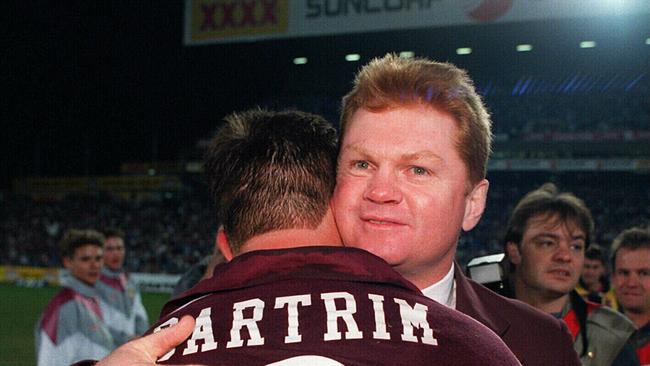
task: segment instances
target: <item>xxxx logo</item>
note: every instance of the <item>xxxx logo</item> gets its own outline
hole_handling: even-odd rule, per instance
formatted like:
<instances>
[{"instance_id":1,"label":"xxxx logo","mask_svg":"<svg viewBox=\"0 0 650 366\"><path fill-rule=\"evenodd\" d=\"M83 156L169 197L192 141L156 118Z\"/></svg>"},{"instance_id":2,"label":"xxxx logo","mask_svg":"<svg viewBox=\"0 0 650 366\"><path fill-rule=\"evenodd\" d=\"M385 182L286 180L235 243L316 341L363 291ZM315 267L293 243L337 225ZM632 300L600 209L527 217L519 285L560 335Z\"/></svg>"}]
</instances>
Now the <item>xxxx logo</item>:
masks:
<instances>
[{"instance_id":1,"label":"xxxx logo","mask_svg":"<svg viewBox=\"0 0 650 366\"><path fill-rule=\"evenodd\" d=\"M227 30L234 31L243 29L275 27L286 21L286 1L276 0L241 0L239 1L199 1L194 4L200 10L197 12L200 20L198 30L204 32Z\"/></svg>"}]
</instances>

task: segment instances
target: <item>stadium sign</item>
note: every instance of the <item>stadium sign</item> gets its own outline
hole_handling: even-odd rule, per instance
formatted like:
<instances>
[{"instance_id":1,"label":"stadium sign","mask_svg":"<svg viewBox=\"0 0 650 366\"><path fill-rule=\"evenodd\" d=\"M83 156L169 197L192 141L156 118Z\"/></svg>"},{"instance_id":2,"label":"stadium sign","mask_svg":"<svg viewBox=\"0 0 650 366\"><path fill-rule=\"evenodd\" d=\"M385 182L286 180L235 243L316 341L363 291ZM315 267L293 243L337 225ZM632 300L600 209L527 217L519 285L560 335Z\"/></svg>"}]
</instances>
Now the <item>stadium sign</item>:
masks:
<instances>
[{"instance_id":1,"label":"stadium sign","mask_svg":"<svg viewBox=\"0 0 650 366\"><path fill-rule=\"evenodd\" d=\"M60 286L63 282L63 276L68 272L66 269L58 267L50 267L10 266L0 266L0 283L13 283L20 286L27 287ZM171 293L174 287L180 279L181 275L176 275L161 273L141 273L133 272L128 275L142 291L150 292Z\"/></svg>"},{"instance_id":2,"label":"stadium sign","mask_svg":"<svg viewBox=\"0 0 650 366\"><path fill-rule=\"evenodd\" d=\"M515 22L548 19L592 17L634 14L650 14L650 0L625 0L616 2L597 0L290 0L185 0L184 44L194 45L262 40L390 30L477 24L482 23Z\"/></svg>"}]
</instances>

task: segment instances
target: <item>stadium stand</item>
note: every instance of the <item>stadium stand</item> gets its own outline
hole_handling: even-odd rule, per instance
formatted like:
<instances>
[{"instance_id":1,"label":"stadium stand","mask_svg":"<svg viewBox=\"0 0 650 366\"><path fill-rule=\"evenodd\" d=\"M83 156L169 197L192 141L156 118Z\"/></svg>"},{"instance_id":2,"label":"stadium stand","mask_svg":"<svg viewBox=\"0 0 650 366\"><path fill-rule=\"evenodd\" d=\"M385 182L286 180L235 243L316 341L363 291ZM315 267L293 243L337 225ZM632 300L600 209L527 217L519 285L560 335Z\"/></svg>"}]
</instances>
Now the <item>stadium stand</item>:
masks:
<instances>
[{"instance_id":1,"label":"stadium stand","mask_svg":"<svg viewBox=\"0 0 650 366\"><path fill-rule=\"evenodd\" d=\"M56 242L68 227L104 228L109 227L121 227L126 233L126 243L128 255L125 266L129 271L152 272L181 273L211 250L213 244L214 220L210 215L210 208L201 197L190 196L159 200L129 201L119 197L106 194L94 195L71 195L60 201L48 202L35 201L28 196L6 196L2 206L1 239L6 249L0 253L0 264L5 265L46 266L61 266L56 249Z\"/></svg>"},{"instance_id":2,"label":"stadium stand","mask_svg":"<svg viewBox=\"0 0 650 366\"><path fill-rule=\"evenodd\" d=\"M168 198L140 200L129 200L105 193L90 195L71 195L60 201L46 202L36 201L27 196L9 195L4 197L0 210L0 238L6 250L0 252L0 265L48 266L60 266L55 244L65 230L70 227L122 227L125 231L128 256L126 264L129 271L156 273L181 273L212 251L216 227L207 196L200 186L190 182L186 193ZM490 187L487 209L477 228L463 235L460 241L458 259L463 264L477 256L501 251L503 234L507 219L517 199L531 189L547 181L551 181L583 198L592 211L596 222L596 241L607 247L615 235L623 229L634 225L645 224L650 216L650 191L647 184L650 180L650 173L615 172L532 172L495 171L489 173ZM604 195L602 187L609 187Z\"/></svg>"},{"instance_id":3,"label":"stadium stand","mask_svg":"<svg viewBox=\"0 0 650 366\"><path fill-rule=\"evenodd\" d=\"M109 194L101 188L116 186L121 190L133 186L128 180L110 179L55 181L56 189L63 189L66 195L42 195L55 189L32 184L39 194L30 195L18 189L0 196L0 241L6 250L0 252L0 265L19 265L48 267L61 265L54 246L65 230L71 227L105 228L118 227L125 229L128 256L126 264L128 271L181 273L212 251L216 223L199 173L180 172L183 162L170 164L156 163L156 174L167 174L174 179L136 180L135 186L147 185L148 194ZM631 73L627 75L571 75L515 76L498 78L478 77L479 85L493 116L495 139L493 161L508 159L546 159L569 158L612 159L629 167L631 159L650 159L650 89L647 75ZM490 169L488 178L491 182L487 210L477 228L461 237L458 256L462 265L475 256L501 251L502 231L513 205L523 194L547 181L551 181L583 198L594 214L596 222L596 241L607 247L617 232L630 226L645 223L650 217L650 166L637 169L548 169L537 170L502 168ZM321 114L333 121L337 121L339 96L317 93L298 96L282 95L264 100L260 105L271 108L297 108ZM123 173L128 176L150 174L146 164L124 164ZM199 167L202 154L201 143L197 143L197 148L186 157Z\"/></svg>"}]
</instances>

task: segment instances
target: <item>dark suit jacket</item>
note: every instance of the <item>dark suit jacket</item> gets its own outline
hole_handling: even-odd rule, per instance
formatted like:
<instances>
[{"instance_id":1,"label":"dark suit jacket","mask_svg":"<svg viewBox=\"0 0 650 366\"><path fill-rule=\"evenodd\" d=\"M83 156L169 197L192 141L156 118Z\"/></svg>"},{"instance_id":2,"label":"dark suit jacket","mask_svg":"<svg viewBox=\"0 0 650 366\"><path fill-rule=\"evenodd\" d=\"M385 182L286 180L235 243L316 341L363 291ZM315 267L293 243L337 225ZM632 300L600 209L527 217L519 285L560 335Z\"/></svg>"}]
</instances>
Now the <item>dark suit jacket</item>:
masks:
<instances>
[{"instance_id":1,"label":"dark suit jacket","mask_svg":"<svg viewBox=\"0 0 650 366\"><path fill-rule=\"evenodd\" d=\"M460 266L456 263L455 267L456 297L456 310L461 312L477 320L495 332L506 344L524 366L578 366L582 364L573 348L573 339L564 322L534 308L520 301L504 297L471 280L463 274Z\"/></svg>"}]
</instances>

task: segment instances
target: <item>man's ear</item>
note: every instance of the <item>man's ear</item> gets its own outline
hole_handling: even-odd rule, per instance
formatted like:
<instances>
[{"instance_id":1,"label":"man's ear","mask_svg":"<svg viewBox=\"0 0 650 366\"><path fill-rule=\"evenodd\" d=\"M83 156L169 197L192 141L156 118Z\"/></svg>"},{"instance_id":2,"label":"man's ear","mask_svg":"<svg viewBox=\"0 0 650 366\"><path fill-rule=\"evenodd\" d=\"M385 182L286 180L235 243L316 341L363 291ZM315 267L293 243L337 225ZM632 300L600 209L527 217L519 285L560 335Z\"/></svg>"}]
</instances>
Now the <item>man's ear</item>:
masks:
<instances>
[{"instance_id":1,"label":"man's ear","mask_svg":"<svg viewBox=\"0 0 650 366\"><path fill-rule=\"evenodd\" d=\"M218 231L216 237L215 244L224 257L227 261L231 261L234 256L222 225Z\"/></svg>"},{"instance_id":2,"label":"man's ear","mask_svg":"<svg viewBox=\"0 0 650 366\"><path fill-rule=\"evenodd\" d=\"M463 218L462 227L463 231L468 231L475 227L479 221L485 209L489 183L485 178L473 188L466 198L465 214Z\"/></svg>"},{"instance_id":3,"label":"man's ear","mask_svg":"<svg viewBox=\"0 0 650 366\"><path fill-rule=\"evenodd\" d=\"M506 245L506 250L507 256L510 262L515 265L519 265L521 262L521 254L519 248L517 244L511 241L509 241Z\"/></svg>"},{"instance_id":4,"label":"man's ear","mask_svg":"<svg viewBox=\"0 0 650 366\"><path fill-rule=\"evenodd\" d=\"M72 261L70 257L66 256L64 256L63 259L63 264L66 269L70 269L70 268L72 265Z\"/></svg>"}]
</instances>

